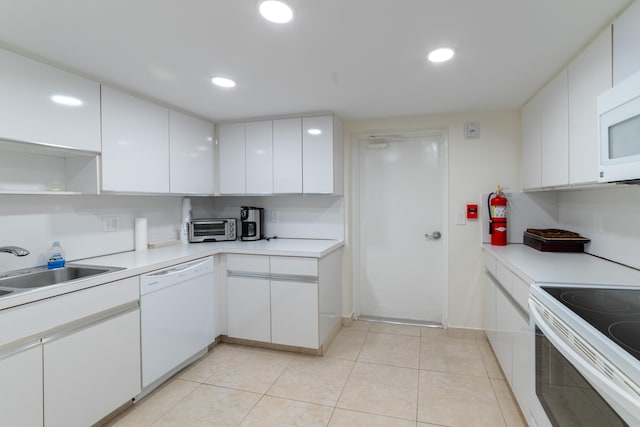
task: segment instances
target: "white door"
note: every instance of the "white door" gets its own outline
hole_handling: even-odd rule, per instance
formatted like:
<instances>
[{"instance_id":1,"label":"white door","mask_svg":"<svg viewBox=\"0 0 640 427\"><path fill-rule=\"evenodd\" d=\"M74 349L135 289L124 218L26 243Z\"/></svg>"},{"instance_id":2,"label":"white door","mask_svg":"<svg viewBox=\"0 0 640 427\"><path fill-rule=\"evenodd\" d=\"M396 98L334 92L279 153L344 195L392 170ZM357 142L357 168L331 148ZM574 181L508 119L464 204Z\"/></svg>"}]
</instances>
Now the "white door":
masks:
<instances>
[{"instance_id":1,"label":"white door","mask_svg":"<svg viewBox=\"0 0 640 427\"><path fill-rule=\"evenodd\" d=\"M414 135L395 136L391 137L378 137L364 139L358 143L358 206L357 210L358 238L358 311L361 316L408 320L441 324L443 320L443 239L427 236L440 233L444 234L443 213L446 179L446 146L441 135L420 136Z\"/></svg>"}]
</instances>

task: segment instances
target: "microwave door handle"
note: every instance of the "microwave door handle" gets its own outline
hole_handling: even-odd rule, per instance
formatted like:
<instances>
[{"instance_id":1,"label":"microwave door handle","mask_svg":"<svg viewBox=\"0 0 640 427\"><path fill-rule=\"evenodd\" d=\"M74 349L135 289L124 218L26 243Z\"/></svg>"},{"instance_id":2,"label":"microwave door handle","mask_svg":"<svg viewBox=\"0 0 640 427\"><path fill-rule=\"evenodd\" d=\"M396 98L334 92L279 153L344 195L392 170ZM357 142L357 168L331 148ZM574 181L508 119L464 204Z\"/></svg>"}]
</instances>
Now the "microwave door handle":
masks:
<instances>
[{"instance_id":1,"label":"microwave door handle","mask_svg":"<svg viewBox=\"0 0 640 427\"><path fill-rule=\"evenodd\" d=\"M530 299L528 304L536 325L538 326L547 338L580 373L602 394L608 396L605 400L614 402L634 417L635 420L640 420L640 405L637 404L640 397L636 392L635 396L630 393L613 382L581 357L570 347L546 324L534 303Z\"/></svg>"}]
</instances>

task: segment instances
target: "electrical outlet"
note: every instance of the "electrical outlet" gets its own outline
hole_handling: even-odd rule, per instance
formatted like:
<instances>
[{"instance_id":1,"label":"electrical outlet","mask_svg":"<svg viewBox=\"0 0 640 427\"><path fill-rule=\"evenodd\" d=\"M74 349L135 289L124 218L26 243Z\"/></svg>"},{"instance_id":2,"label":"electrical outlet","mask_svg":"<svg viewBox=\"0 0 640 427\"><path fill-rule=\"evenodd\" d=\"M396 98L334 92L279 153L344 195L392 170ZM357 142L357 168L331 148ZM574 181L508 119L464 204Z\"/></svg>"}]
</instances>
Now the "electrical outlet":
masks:
<instances>
[{"instance_id":1,"label":"electrical outlet","mask_svg":"<svg viewBox=\"0 0 640 427\"><path fill-rule=\"evenodd\" d=\"M271 222L274 223L278 223L279 221L279 211L277 210L271 210Z\"/></svg>"},{"instance_id":2,"label":"electrical outlet","mask_svg":"<svg viewBox=\"0 0 640 427\"><path fill-rule=\"evenodd\" d=\"M102 220L102 231L105 232L113 232L118 230L119 228L119 217L115 216L105 216L101 218Z\"/></svg>"}]
</instances>

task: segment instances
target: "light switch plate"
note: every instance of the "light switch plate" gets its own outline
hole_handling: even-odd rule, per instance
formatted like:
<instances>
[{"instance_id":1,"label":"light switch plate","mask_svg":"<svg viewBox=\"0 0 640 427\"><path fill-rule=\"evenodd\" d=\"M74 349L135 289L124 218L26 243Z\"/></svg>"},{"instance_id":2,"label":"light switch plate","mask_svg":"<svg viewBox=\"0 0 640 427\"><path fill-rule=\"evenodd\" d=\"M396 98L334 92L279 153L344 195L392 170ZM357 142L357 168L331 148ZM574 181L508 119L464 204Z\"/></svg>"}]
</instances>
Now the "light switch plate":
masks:
<instances>
[{"instance_id":1,"label":"light switch plate","mask_svg":"<svg viewBox=\"0 0 640 427\"><path fill-rule=\"evenodd\" d=\"M464 212L459 211L457 212L456 213L456 225L465 225L466 223L466 217Z\"/></svg>"},{"instance_id":2,"label":"light switch plate","mask_svg":"<svg viewBox=\"0 0 640 427\"><path fill-rule=\"evenodd\" d=\"M465 124L465 139L479 139L480 135L480 126L478 122L468 122L466 123Z\"/></svg>"}]
</instances>

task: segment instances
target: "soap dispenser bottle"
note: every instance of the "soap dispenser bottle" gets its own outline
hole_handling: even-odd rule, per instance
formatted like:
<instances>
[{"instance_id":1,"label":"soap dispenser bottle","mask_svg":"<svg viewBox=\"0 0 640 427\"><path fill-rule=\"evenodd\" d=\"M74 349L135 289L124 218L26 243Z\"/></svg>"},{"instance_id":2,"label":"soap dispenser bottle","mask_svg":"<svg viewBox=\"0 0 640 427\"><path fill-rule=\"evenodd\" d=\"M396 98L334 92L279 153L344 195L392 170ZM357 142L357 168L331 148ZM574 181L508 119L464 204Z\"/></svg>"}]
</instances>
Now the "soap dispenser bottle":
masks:
<instances>
[{"instance_id":1,"label":"soap dispenser bottle","mask_svg":"<svg viewBox=\"0 0 640 427\"><path fill-rule=\"evenodd\" d=\"M49 269L60 268L64 267L65 263L65 256L64 251L59 242L55 241L50 248L48 252L48 257L47 268Z\"/></svg>"}]
</instances>

